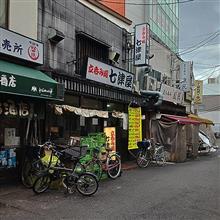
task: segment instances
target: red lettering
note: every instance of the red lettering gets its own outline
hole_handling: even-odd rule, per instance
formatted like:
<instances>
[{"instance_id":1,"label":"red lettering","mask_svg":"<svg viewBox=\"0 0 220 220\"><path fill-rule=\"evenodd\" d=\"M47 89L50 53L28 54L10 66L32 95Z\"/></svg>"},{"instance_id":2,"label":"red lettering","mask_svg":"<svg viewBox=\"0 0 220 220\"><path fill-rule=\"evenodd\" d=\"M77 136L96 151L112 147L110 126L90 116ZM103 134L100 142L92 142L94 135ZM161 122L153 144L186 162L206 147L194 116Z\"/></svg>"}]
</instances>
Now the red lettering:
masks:
<instances>
[{"instance_id":1,"label":"red lettering","mask_svg":"<svg viewBox=\"0 0 220 220\"><path fill-rule=\"evenodd\" d=\"M93 73L94 71L94 66L91 64L90 63L88 70L89 73Z\"/></svg>"},{"instance_id":2,"label":"red lettering","mask_svg":"<svg viewBox=\"0 0 220 220\"><path fill-rule=\"evenodd\" d=\"M98 75L99 73L99 67L96 66L94 69L94 74Z\"/></svg>"}]
</instances>

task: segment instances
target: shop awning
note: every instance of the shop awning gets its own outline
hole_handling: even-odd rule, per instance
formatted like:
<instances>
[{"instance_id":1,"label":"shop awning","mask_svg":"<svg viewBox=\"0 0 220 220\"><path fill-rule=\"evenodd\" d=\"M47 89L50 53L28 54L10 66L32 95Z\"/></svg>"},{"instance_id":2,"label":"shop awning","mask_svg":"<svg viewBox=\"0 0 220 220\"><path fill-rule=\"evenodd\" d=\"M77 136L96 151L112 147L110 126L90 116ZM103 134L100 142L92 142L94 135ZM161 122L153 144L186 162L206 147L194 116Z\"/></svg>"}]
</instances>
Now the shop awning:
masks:
<instances>
[{"instance_id":1,"label":"shop awning","mask_svg":"<svg viewBox=\"0 0 220 220\"><path fill-rule=\"evenodd\" d=\"M162 117L166 119L171 119L169 120L175 121L180 124L200 124L200 122L196 120L188 118L188 117L181 116L171 115L163 114Z\"/></svg>"},{"instance_id":2,"label":"shop awning","mask_svg":"<svg viewBox=\"0 0 220 220\"><path fill-rule=\"evenodd\" d=\"M16 64L0 60L0 93L7 93L11 94L41 98L52 100L63 100L64 96L64 90L63 86L42 72L32 68L26 67Z\"/></svg>"},{"instance_id":3,"label":"shop awning","mask_svg":"<svg viewBox=\"0 0 220 220\"><path fill-rule=\"evenodd\" d=\"M191 115L187 115L189 116L187 117L198 121L202 123L203 124L209 124L214 125L213 121L209 120L210 119L203 118L193 114L189 114Z\"/></svg>"}]
</instances>

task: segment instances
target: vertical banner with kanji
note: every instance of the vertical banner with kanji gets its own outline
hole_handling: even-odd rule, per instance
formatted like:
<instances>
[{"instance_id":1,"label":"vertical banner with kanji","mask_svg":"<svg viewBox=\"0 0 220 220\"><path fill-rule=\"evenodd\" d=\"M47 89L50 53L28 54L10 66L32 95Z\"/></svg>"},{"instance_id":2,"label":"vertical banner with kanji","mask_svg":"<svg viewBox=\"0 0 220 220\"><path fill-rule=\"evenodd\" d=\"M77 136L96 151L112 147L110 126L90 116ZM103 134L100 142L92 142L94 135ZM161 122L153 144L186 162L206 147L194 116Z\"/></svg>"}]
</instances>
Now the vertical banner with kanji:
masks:
<instances>
[{"instance_id":1,"label":"vertical banner with kanji","mask_svg":"<svg viewBox=\"0 0 220 220\"><path fill-rule=\"evenodd\" d=\"M109 147L113 150L111 151L116 151L116 128L114 127L105 127L104 129L104 133L105 133L108 139Z\"/></svg>"},{"instance_id":2,"label":"vertical banner with kanji","mask_svg":"<svg viewBox=\"0 0 220 220\"><path fill-rule=\"evenodd\" d=\"M195 80L195 84L194 95L194 103L196 104L200 104L202 103L203 87L203 81L201 80Z\"/></svg>"},{"instance_id":3,"label":"vertical banner with kanji","mask_svg":"<svg viewBox=\"0 0 220 220\"><path fill-rule=\"evenodd\" d=\"M137 142L142 140L142 120L141 107L135 107L137 108L130 107L128 108L129 126L129 135L128 146L128 150L135 149L137 149Z\"/></svg>"}]
</instances>

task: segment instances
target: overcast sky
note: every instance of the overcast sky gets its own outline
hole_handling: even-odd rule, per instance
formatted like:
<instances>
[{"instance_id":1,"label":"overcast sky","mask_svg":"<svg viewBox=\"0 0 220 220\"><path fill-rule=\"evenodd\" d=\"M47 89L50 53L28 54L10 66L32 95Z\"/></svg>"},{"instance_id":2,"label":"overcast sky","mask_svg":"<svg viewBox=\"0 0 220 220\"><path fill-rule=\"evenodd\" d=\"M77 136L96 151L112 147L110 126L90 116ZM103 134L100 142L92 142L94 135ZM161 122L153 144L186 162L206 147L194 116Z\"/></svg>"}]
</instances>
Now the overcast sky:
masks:
<instances>
[{"instance_id":1,"label":"overcast sky","mask_svg":"<svg viewBox=\"0 0 220 220\"><path fill-rule=\"evenodd\" d=\"M220 0L195 0L188 3L180 4L180 36L179 41L180 53L189 48L194 51L191 53L187 53L189 50L184 54L181 56L185 61L194 61L194 74L197 79L206 79L211 75L214 77L220 74ZM200 47L201 44L205 44L204 46ZM215 65L219 65L218 67L214 67ZM197 50L195 46L199 47ZM204 41L201 43L199 42Z\"/></svg>"}]
</instances>

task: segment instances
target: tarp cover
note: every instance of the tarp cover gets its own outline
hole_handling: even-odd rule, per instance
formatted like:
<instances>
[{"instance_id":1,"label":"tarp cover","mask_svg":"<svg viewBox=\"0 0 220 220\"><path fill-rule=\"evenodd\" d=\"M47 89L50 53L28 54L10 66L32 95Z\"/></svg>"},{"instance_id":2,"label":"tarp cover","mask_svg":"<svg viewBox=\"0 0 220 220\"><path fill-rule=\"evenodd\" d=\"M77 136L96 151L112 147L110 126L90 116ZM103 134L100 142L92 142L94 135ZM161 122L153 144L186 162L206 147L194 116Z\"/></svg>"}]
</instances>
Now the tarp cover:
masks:
<instances>
[{"instance_id":1,"label":"tarp cover","mask_svg":"<svg viewBox=\"0 0 220 220\"><path fill-rule=\"evenodd\" d=\"M171 122L165 122L161 120L152 120L152 133L155 140L160 143L163 144L167 153L168 160L176 162L182 162L186 160L186 154L187 150L186 145L186 130L184 125L180 124L179 125L177 121Z\"/></svg>"},{"instance_id":2,"label":"tarp cover","mask_svg":"<svg viewBox=\"0 0 220 220\"><path fill-rule=\"evenodd\" d=\"M202 123L198 121L187 117L182 116L178 116L174 115L163 114L162 117L165 118L169 119L173 121L177 121L177 123L182 124L198 124Z\"/></svg>"}]
</instances>

